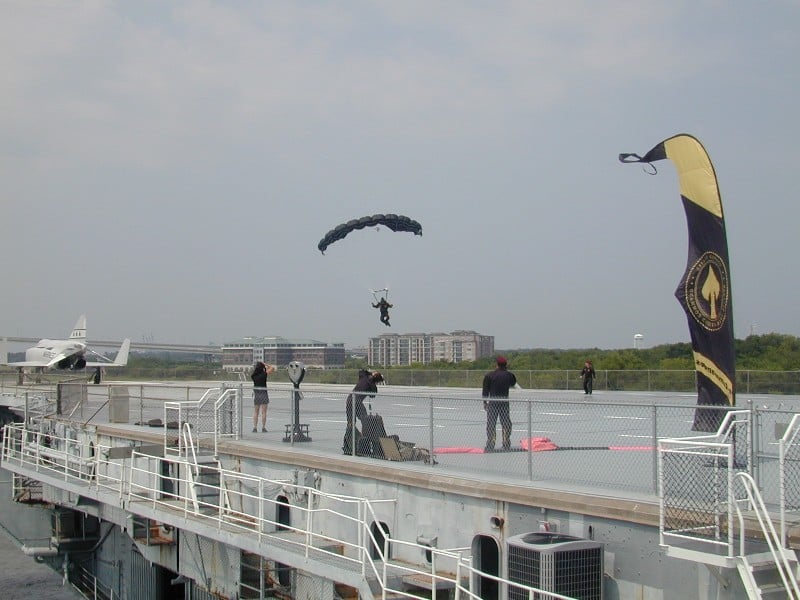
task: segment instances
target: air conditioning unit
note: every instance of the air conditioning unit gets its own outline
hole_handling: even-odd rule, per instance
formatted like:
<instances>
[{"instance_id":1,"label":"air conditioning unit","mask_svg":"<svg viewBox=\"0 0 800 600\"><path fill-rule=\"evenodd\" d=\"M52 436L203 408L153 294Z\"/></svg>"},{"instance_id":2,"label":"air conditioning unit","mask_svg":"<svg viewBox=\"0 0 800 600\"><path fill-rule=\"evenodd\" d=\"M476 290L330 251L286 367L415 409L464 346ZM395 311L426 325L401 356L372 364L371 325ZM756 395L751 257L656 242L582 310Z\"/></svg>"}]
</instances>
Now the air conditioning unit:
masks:
<instances>
[{"instance_id":1,"label":"air conditioning unit","mask_svg":"<svg viewBox=\"0 0 800 600\"><path fill-rule=\"evenodd\" d=\"M601 600L603 584L603 547L602 543L562 534L549 532L531 532L507 538L507 569L509 581L583 600ZM530 597L526 591L509 585L508 600L526 600Z\"/></svg>"}]
</instances>

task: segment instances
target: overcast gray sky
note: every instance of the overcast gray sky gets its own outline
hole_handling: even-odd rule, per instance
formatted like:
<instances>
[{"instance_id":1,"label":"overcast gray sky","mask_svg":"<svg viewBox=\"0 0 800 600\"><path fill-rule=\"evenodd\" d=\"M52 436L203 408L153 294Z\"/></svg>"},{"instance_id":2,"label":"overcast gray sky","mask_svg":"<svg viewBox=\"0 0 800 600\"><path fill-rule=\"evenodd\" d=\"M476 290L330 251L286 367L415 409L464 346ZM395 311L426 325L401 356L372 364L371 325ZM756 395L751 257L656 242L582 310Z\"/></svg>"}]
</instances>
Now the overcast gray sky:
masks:
<instances>
[{"instance_id":1,"label":"overcast gray sky","mask_svg":"<svg viewBox=\"0 0 800 600\"><path fill-rule=\"evenodd\" d=\"M728 232L735 336L772 332L800 335L798 258L800 131L800 4L795 1L587 1L219 2L0 0L0 248L3 258L0 335L64 337L82 312L87 314L89 338L192 343L224 342L248 335L277 335L362 346L376 334L470 329L494 336L497 348L624 348L641 332L644 347L690 340L685 317L673 294L687 261L687 233L675 170L663 160L655 177L617 160L619 152L643 153L672 134L690 133L704 143L718 175ZM335 224L373 213L405 214L423 224L423 237L372 229L355 232L320 255L316 244ZM390 287L392 329L380 325L369 289Z\"/></svg>"}]
</instances>

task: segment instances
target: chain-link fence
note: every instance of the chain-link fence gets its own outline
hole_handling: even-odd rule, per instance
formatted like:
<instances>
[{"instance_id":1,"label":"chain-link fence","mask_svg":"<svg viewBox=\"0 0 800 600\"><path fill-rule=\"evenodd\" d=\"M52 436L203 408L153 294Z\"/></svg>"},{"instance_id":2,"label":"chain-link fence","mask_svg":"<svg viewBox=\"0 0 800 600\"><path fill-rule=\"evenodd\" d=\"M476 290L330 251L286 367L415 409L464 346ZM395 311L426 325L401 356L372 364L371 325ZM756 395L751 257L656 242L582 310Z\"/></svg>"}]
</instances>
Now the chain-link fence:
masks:
<instances>
[{"instance_id":1,"label":"chain-link fence","mask_svg":"<svg viewBox=\"0 0 800 600\"><path fill-rule=\"evenodd\" d=\"M304 383L298 412L294 413L292 385L270 382L269 433L249 433L253 402L252 386L234 384L241 401L237 408L225 407L223 422L214 425L212 413L196 416L183 415L173 420L191 422L195 432L215 431L218 438L239 431L244 442L288 444L327 453L408 462L418 466L500 480L534 482L547 488L567 485L652 494L658 493L658 439L683 438L701 434L692 430L697 408L694 395L664 394L646 401L640 396L585 396L538 390L514 390L508 404L508 422L488 409L478 390L410 389L382 385L375 397L365 397L364 403L369 419L355 421L348 427L346 408L349 387ZM787 454L782 482L778 445L793 415L800 411L800 399L780 396L743 400L741 408L751 410L753 444L737 445L737 461L748 465L768 504L778 506L782 484L790 507L800 509L800 460L794 447ZM61 416L87 423L117 422L151 428L159 434L171 419L165 419L164 404L174 401L195 403L208 393L208 385L103 384L81 384L80 389L60 394L80 402ZM114 411L113 401L125 397L124 410ZM288 430L308 432L303 436L285 435Z\"/></svg>"},{"instance_id":2,"label":"chain-link fence","mask_svg":"<svg viewBox=\"0 0 800 600\"><path fill-rule=\"evenodd\" d=\"M594 390L619 391L646 391L691 392L696 391L695 370L651 370L597 370ZM177 367L152 369L126 367L106 374L104 379L111 381L143 379L165 381L197 381L206 380L251 383L248 374L225 371L217 365L189 365ZM389 384L404 386L474 388L480 387L485 371L450 369L419 369L378 366ZM739 369L736 374L736 390L741 393L776 394L800 394L800 371L772 371ZM514 370L520 385L528 390L581 390L582 383L577 370ZM316 369L308 368L304 379L304 383L337 384L353 384L358 378L358 369ZM65 376L54 373L25 375L25 385L56 384L65 380ZM18 374L0 370L0 393L8 389L18 390L21 386ZM286 369L280 367L269 379L275 382L290 383ZM80 383L86 383L85 379L70 374L67 378Z\"/></svg>"},{"instance_id":3,"label":"chain-link fence","mask_svg":"<svg viewBox=\"0 0 800 600\"><path fill-rule=\"evenodd\" d=\"M304 447L317 454L348 455L357 460L399 461L406 467L471 478L488 487L495 483L534 483L538 488L581 490L593 495L659 498L662 506L661 531L670 546L710 546L723 557L731 551L738 528L733 510L745 497L734 476L741 471L751 474L770 512L781 515L781 535L785 540L787 517L795 523L800 515L800 449L796 442L800 399L785 395L744 398L740 408L697 406L694 394L610 394L595 396L549 391L512 390L509 400L483 399L479 390L385 387L363 399L364 410L351 409L358 419L347 421L349 386L306 384L296 413L293 385L270 382L269 433L241 434L238 443ZM191 422L196 433L212 433L216 439L232 427L241 430L253 401L252 386L234 385L239 403L224 409L236 412L225 425L209 420L213 414L193 414L204 396L222 397L224 385L211 390L205 386L106 384L76 386L69 383L55 394L70 412L60 418L97 423L113 421L113 399L126 396L127 425L166 427L164 406L180 405L177 422ZM736 423L727 436L694 431L697 410L723 412ZM302 439L282 435L281 430L292 431L297 425L309 434Z\"/></svg>"},{"instance_id":4,"label":"chain-link fence","mask_svg":"<svg viewBox=\"0 0 800 600\"><path fill-rule=\"evenodd\" d=\"M661 440L660 465L661 535L672 544L691 547L692 542L706 546L706 550L724 555L732 551L734 535L732 501L737 498L734 487L734 474L739 471L750 471L751 465L747 460L751 447L751 413L747 411L733 411L728 414L720 429L722 434L711 434Z\"/></svg>"},{"instance_id":5,"label":"chain-link fence","mask_svg":"<svg viewBox=\"0 0 800 600\"><path fill-rule=\"evenodd\" d=\"M691 392L696 390L696 375L694 370L598 370L594 386L594 390L617 391L652 391ZM380 368L388 384L401 386L435 387L480 388L486 371L449 369ZM772 371L738 370L736 377L737 390L743 393L800 394L800 371ZM577 370L514 370L519 384L526 390L582 390L582 381ZM307 369L304 383L348 384L358 380L358 369ZM279 382L290 382L285 369L279 369L270 379ZM226 375L236 380L239 375L231 373Z\"/></svg>"}]
</instances>

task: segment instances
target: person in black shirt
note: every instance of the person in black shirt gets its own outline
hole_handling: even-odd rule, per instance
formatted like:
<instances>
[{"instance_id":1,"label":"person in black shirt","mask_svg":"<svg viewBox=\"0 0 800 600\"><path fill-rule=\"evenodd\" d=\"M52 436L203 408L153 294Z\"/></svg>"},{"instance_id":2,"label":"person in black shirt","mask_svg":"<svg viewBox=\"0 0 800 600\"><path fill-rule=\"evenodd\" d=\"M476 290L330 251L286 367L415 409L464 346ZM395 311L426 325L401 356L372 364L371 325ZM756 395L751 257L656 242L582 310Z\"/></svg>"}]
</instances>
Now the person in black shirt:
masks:
<instances>
[{"instance_id":1,"label":"person in black shirt","mask_svg":"<svg viewBox=\"0 0 800 600\"><path fill-rule=\"evenodd\" d=\"M261 414L262 432L266 433L267 408L269 403L267 387L267 379L269 375L275 372L275 367L258 361L251 375L254 385L254 403L253 432L257 432L258 428L259 414Z\"/></svg>"},{"instance_id":2,"label":"person in black shirt","mask_svg":"<svg viewBox=\"0 0 800 600\"><path fill-rule=\"evenodd\" d=\"M388 302L385 297L381 297L380 302L372 304L373 308L378 308L380 311L380 321L386 325L386 326L390 326L389 319L389 314L388 309L394 306Z\"/></svg>"},{"instance_id":3,"label":"person in black shirt","mask_svg":"<svg viewBox=\"0 0 800 600\"><path fill-rule=\"evenodd\" d=\"M585 363L580 375L583 381L583 388L586 395L591 395L593 388L593 381L596 376L594 368L591 360L587 360Z\"/></svg>"},{"instance_id":4,"label":"person in black shirt","mask_svg":"<svg viewBox=\"0 0 800 600\"><path fill-rule=\"evenodd\" d=\"M376 385L384 380L381 372L362 369L359 372L359 379L352 391L347 397L346 402L347 428L345 435L343 447L344 452L348 454L352 452L352 438L355 430L356 438L361 434L355 426L355 420L363 421L363 417L367 415L367 411L364 405L364 398L367 396L374 398L378 391Z\"/></svg>"},{"instance_id":5,"label":"person in black shirt","mask_svg":"<svg viewBox=\"0 0 800 600\"><path fill-rule=\"evenodd\" d=\"M487 415L486 433L487 437L485 448L485 452L491 452L495 450L496 426L498 417L501 423L503 439L502 446L503 450L510 450L510 441L512 426L508 397L510 388L517 384L515 375L507 369L507 360L503 355L496 358L497 369L486 374L483 380L482 390L483 402Z\"/></svg>"}]
</instances>

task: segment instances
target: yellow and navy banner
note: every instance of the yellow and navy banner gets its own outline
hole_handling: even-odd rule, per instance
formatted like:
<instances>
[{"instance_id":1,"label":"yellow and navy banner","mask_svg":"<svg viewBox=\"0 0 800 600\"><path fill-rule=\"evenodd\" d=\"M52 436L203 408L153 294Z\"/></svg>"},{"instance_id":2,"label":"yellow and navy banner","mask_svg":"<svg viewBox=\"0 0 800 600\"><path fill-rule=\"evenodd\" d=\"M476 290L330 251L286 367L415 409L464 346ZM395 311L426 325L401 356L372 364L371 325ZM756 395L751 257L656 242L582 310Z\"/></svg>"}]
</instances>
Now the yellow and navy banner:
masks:
<instances>
[{"instance_id":1,"label":"yellow and navy banner","mask_svg":"<svg viewBox=\"0 0 800 600\"><path fill-rule=\"evenodd\" d=\"M735 362L730 271L724 216L715 171L707 153L700 142L691 135L680 134L661 142L643 156L632 154L620 154L619 159L623 162L652 163L659 160L670 159L676 168L679 180L681 198L686 215L689 239L688 259L686 269L675 293L687 316L693 350L698 390L698 406L735 406ZM708 432L716 432L724 415L723 409L697 409L692 430Z\"/></svg>"}]
</instances>

